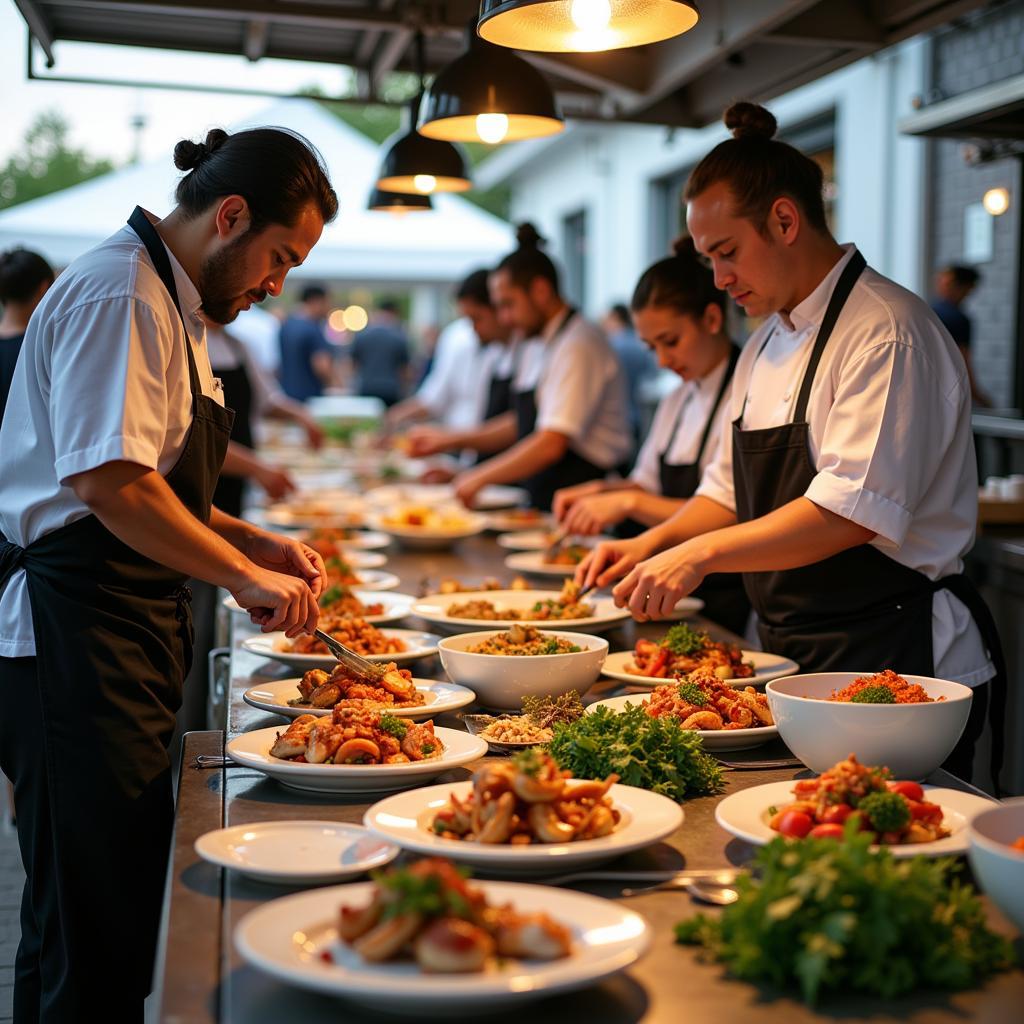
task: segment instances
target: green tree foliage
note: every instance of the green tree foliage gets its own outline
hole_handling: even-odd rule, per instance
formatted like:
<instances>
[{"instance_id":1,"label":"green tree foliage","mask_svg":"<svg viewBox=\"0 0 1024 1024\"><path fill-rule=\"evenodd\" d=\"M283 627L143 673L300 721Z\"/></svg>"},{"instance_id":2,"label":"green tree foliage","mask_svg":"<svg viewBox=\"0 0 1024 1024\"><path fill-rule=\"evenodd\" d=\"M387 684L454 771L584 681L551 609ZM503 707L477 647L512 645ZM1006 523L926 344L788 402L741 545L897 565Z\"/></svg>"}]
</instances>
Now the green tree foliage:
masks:
<instances>
[{"instance_id":1,"label":"green tree foliage","mask_svg":"<svg viewBox=\"0 0 1024 1024\"><path fill-rule=\"evenodd\" d=\"M63 115L54 109L40 114L26 133L22 145L0 170L0 209L8 207L58 191L105 173L113 169L112 161L93 158L83 150L72 148L68 143L69 125Z\"/></svg>"}]
</instances>

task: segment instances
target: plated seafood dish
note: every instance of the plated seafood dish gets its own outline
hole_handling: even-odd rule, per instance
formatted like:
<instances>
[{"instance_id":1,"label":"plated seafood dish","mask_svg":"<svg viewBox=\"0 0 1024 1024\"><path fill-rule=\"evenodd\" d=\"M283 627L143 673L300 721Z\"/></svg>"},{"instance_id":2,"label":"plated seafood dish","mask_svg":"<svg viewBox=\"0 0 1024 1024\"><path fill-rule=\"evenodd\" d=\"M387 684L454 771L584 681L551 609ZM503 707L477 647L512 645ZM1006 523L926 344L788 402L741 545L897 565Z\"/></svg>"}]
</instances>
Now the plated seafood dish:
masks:
<instances>
[{"instance_id":1,"label":"plated seafood dish","mask_svg":"<svg viewBox=\"0 0 1024 1024\"><path fill-rule=\"evenodd\" d=\"M687 675L699 669L709 669L720 679L749 678L755 674L754 665L744 661L741 649L735 645L712 640L706 632L694 629L684 622L669 628L665 636L657 643L642 638L635 644L633 664L626 666L626 671L638 675L659 678Z\"/></svg>"},{"instance_id":2,"label":"plated seafood dish","mask_svg":"<svg viewBox=\"0 0 1024 1024\"><path fill-rule=\"evenodd\" d=\"M653 718L674 717L684 729L705 730L733 730L771 726L774 722L766 696L749 686L742 689L726 685L721 678L707 667L695 671L679 682L658 686L640 706Z\"/></svg>"},{"instance_id":3,"label":"plated seafood dish","mask_svg":"<svg viewBox=\"0 0 1024 1024\"><path fill-rule=\"evenodd\" d=\"M380 615L384 613L384 604L380 602L365 603L355 596L347 585L336 584L331 586L322 593L319 602L321 614L327 617L362 617L370 615Z\"/></svg>"},{"instance_id":4,"label":"plated seafood dish","mask_svg":"<svg viewBox=\"0 0 1024 1024\"><path fill-rule=\"evenodd\" d=\"M860 677L844 688L832 692L829 699L833 701L870 704L898 704L931 703L936 699L929 697L923 686L918 683L912 683L890 669L873 675ZM939 697L940 702L946 698Z\"/></svg>"},{"instance_id":5,"label":"plated seafood dish","mask_svg":"<svg viewBox=\"0 0 1024 1024\"><path fill-rule=\"evenodd\" d=\"M454 577L442 577L434 590L429 579L423 581L421 587L422 594L435 593L445 594L510 590L525 590L530 589L530 585L523 576L515 576L507 586L495 577L486 577L477 584L466 583Z\"/></svg>"},{"instance_id":6,"label":"plated seafood dish","mask_svg":"<svg viewBox=\"0 0 1024 1024\"><path fill-rule=\"evenodd\" d=\"M552 621L589 618L594 612L594 605L576 600L581 589L573 580L566 580L558 597L535 602L531 607L519 609L498 609L492 602L482 599L452 604L445 613L452 618L477 619L485 621L506 620Z\"/></svg>"},{"instance_id":7,"label":"plated seafood dish","mask_svg":"<svg viewBox=\"0 0 1024 1024\"><path fill-rule=\"evenodd\" d=\"M379 655L404 652L407 644L398 637L388 636L362 618L321 618L319 628L357 654L366 655ZM292 654L330 654L325 644L313 635L303 635L291 640L284 640L279 648L282 652Z\"/></svg>"},{"instance_id":8,"label":"plated seafood dish","mask_svg":"<svg viewBox=\"0 0 1024 1024\"><path fill-rule=\"evenodd\" d=\"M393 662L383 666L379 680L374 681L353 675L345 665L339 663L331 673L318 669L307 671L298 684L299 696L288 703L293 707L328 708L341 707L374 708L386 707L404 708L422 706L426 700L415 687L410 670L400 669Z\"/></svg>"},{"instance_id":9,"label":"plated seafood dish","mask_svg":"<svg viewBox=\"0 0 1024 1024\"><path fill-rule=\"evenodd\" d=\"M564 541L554 547L545 549L542 556L543 563L550 565L578 566L590 552L591 548L582 544Z\"/></svg>"},{"instance_id":10,"label":"plated seafood dish","mask_svg":"<svg viewBox=\"0 0 1024 1024\"><path fill-rule=\"evenodd\" d=\"M515 624L505 632L496 634L477 644L466 648L467 652L503 656L539 656L560 654L577 653L581 651L581 647L561 637L545 634L535 627Z\"/></svg>"},{"instance_id":11,"label":"plated seafood dish","mask_svg":"<svg viewBox=\"0 0 1024 1024\"><path fill-rule=\"evenodd\" d=\"M340 586L357 586L363 582L350 564L342 557L336 554L325 559L325 567L329 587Z\"/></svg>"}]
</instances>

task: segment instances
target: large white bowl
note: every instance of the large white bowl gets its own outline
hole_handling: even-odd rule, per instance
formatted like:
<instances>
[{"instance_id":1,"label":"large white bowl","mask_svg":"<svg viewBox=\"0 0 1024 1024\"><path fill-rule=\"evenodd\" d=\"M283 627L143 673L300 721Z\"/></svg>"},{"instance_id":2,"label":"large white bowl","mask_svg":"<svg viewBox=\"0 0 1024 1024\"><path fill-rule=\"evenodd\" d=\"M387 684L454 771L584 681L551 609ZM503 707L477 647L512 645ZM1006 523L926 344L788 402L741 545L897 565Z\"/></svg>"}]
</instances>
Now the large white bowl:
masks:
<instances>
[{"instance_id":1,"label":"large white bowl","mask_svg":"<svg viewBox=\"0 0 1024 1024\"><path fill-rule=\"evenodd\" d=\"M934 702L921 704L862 704L827 700L829 695L873 671L794 675L769 682L765 688L770 708L782 740L805 765L816 772L823 772L853 753L862 764L887 766L898 779L922 780L938 768L953 750L967 722L972 696L971 688L955 682L911 675L903 676L908 682L920 684Z\"/></svg>"},{"instance_id":2,"label":"large white bowl","mask_svg":"<svg viewBox=\"0 0 1024 1024\"><path fill-rule=\"evenodd\" d=\"M968 858L973 872L980 886L1020 931L1024 933L1024 851L1012 849L1010 844L1024 834L1024 798L1017 798L994 806L976 815L969 823L968 834L969 841Z\"/></svg>"},{"instance_id":3,"label":"large white bowl","mask_svg":"<svg viewBox=\"0 0 1024 1024\"><path fill-rule=\"evenodd\" d=\"M597 636L572 632L542 631L542 635L561 638L583 648L580 652L550 655L522 656L484 654L469 652L468 648L506 631L492 629L444 638L437 644L441 661L451 680L470 687L484 706L504 710L520 710L523 696L560 696L574 689L582 695L597 679L608 650L608 641Z\"/></svg>"}]
</instances>

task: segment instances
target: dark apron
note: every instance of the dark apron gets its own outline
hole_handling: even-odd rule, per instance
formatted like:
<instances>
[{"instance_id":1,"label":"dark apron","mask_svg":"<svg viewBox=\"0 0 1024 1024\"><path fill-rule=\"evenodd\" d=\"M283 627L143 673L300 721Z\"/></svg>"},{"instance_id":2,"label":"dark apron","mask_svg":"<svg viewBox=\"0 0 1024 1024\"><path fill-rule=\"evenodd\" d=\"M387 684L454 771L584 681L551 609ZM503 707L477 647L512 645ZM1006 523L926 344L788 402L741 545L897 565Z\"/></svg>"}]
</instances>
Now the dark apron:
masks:
<instances>
[{"instance_id":1,"label":"dark apron","mask_svg":"<svg viewBox=\"0 0 1024 1024\"><path fill-rule=\"evenodd\" d=\"M569 447L561 459L520 483L529 492L532 506L544 511L550 511L555 492L560 489L604 477L607 471L586 459ZM516 392L512 398L517 420L517 440L521 440L535 432L537 414L536 387L529 390ZM570 308L548 344L553 345L576 313L575 309Z\"/></svg>"},{"instance_id":2,"label":"dark apron","mask_svg":"<svg viewBox=\"0 0 1024 1024\"><path fill-rule=\"evenodd\" d=\"M759 632L765 650L796 660L804 672L895 670L900 673L933 676L932 597L937 590L947 589L963 602L973 616L996 669L990 705L993 718L1005 702L1005 667L1000 641L991 613L973 583L963 573L935 581L895 561L870 544L861 544L810 565L794 569L743 574L744 585L759 620ZM817 473L810 456L807 409L816 371L845 303L866 264L857 251L840 276L819 329L800 388L791 424L746 431L742 425L747 399L732 426L734 487L738 523L759 518L804 495ZM993 765L1002 764L1002 718L993 733ZM760 356L772 334L768 335L756 357Z\"/></svg>"},{"instance_id":3,"label":"dark apron","mask_svg":"<svg viewBox=\"0 0 1024 1024\"><path fill-rule=\"evenodd\" d=\"M661 496L686 500L693 496L699 486L701 475L700 465L721 403L733 376L740 351L733 345L726 371L708 416L694 462L687 464L672 464L668 462L668 454L682 422L687 402L682 402L664 450L659 454L659 484ZM733 573L714 573L707 576L692 596L702 599L705 603L703 614L715 622L742 636L745 632L750 612L750 604L740 575Z\"/></svg>"},{"instance_id":4,"label":"dark apron","mask_svg":"<svg viewBox=\"0 0 1024 1024\"><path fill-rule=\"evenodd\" d=\"M483 416L482 423L486 423L491 420L506 413L514 410L513 385L517 375L519 366L521 345L517 343L517 350L513 352L512 364L508 376L498 376L496 371L489 380L487 399ZM474 459L474 464L478 464L494 456L496 451L485 455L479 452Z\"/></svg>"},{"instance_id":5,"label":"dark apron","mask_svg":"<svg viewBox=\"0 0 1024 1024\"><path fill-rule=\"evenodd\" d=\"M37 692L25 699L37 712L24 729L44 750L18 750L19 735L5 733L5 762L22 769L13 779L28 874L18 969L22 1009L34 999L49 1009L44 1020L88 1020L101 1012L112 1020L142 1016L142 1001L150 986L173 819L170 764L167 751L191 655L191 624L186 577L138 553L115 536L91 514L21 547L4 540L0 544L0 588L19 567L26 571L36 647L35 658L10 660L11 676L34 664ZM181 454L165 481L196 518L208 523L214 489L230 433L232 413L203 394L186 329L186 349L194 418ZM167 252L141 208L130 219L184 323ZM32 978L32 956L43 963ZM111 965L117 965L117 980L110 978ZM56 955L59 968L46 967Z\"/></svg>"},{"instance_id":6,"label":"dark apron","mask_svg":"<svg viewBox=\"0 0 1024 1024\"><path fill-rule=\"evenodd\" d=\"M213 368L214 375L220 378L226 407L234 410L234 420L232 426L230 440L253 449L252 415L253 411L253 387L243 358L236 367L220 370ZM241 517L246 478L223 473L218 480L213 499L213 505L231 516ZM233 347L242 345L229 338Z\"/></svg>"}]
</instances>

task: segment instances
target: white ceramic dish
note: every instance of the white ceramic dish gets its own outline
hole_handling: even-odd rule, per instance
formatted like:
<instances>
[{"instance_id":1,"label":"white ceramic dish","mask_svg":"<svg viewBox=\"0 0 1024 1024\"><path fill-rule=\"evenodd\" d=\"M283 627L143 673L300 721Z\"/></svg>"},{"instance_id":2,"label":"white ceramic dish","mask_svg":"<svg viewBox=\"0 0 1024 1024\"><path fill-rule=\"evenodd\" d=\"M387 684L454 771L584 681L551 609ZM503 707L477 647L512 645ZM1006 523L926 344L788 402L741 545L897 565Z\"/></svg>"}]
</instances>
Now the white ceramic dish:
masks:
<instances>
[{"instance_id":1,"label":"white ceramic dish","mask_svg":"<svg viewBox=\"0 0 1024 1024\"><path fill-rule=\"evenodd\" d=\"M569 957L555 961L506 960L492 970L470 974L427 974L410 962L368 963L337 938L336 921L341 904L368 904L374 890L374 883L362 882L283 897L258 906L242 919L235 931L235 944L242 956L259 969L288 984L353 1001L383 1011L422 1017L459 1017L481 1019L500 1009L517 1006L546 996L588 987L629 967L649 950L652 932L643 918L623 905L583 893L519 883L478 881L491 905L510 904L522 912L546 912L573 930L573 950Z\"/></svg>"},{"instance_id":2,"label":"white ceramic dish","mask_svg":"<svg viewBox=\"0 0 1024 1024\"><path fill-rule=\"evenodd\" d=\"M727 730L694 730L702 738L704 749L712 751L720 751L750 749L769 742L778 736L778 728L773 726ZM625 709L627 703L636 706L642 704L647 698L642 695L627 695L600 700L587 706L585 711L592 712L597 708L604 706L617 713Z\"/></svg>"},{"instance_id":3,"label":"white ceramic dish","mask_svg":"<svg viewBox=\"0 0 1024 1024\"><path fill-rule=\"evenodd\" d=\"M542 531L546 533L555 528L554 518L548 513L539 513L537 518L524 519L510 510L489 513L486 517L488 530L504 533L523 531Z\"/></svg>"},{"instance_id":4,"label":"white ceramic dish","mask_svg":"<svg viewBox=\"0 0 1024 1024\"><path fill-rule=\"evenodd\" d=\"M412 681L425 700L422 706L403 708L394 708L382 705L381 710L397 717L413 719L427 719L444 712L453 711L471 704L475 698L474 692L466 687L445 681L421 679L414 677ZM289 705L288 700L298 697L299 677L265 682L248 688L243 694L243 699L253 707L289 718L295 718L305 714L327 717L332 713L332 708L319 708L297 707Z\"/></svg>"},{"instance_id":5,"label":"white ceramic dish","mask_svg":"<svg viewBox=\"0 0 1024 1024\"><path fill-rule=\"evenodd\" d=\"M273 632L246 638L242 643L242 647L251 653L275 660L304 672L314 668L331 668L338 663L333 655L291 653L278 649L279 645L289 642L283 632ZM390 637L397 637L405 642L407 649L403 652L384 654L367 655L367 660L378 663L392 662L401 665L436 653L439 637L429 633L404 629L384 629L380 631Z\"/></svg>"},{"instance_id":6,"label":"white ceramic dish","mask_svg":"<svg viewBox=\"0 0 1024 1024\"><path fill-rule=\"evenodd\" d=\"M357 527L362 524L367 505L360 495L345 491L316 491L296 499L269 506L263 512L263 519L267 524L288 529L308 529L338 527Z\"/></svg>"},{"instance_id":7,"label":"white ceramic dish","mask_svg":"<svg viewBox=\"0 0 1024 1024\"><path fill-rule=\"evenodd\" d=\"M968 828L969 849L968 856L972 871L980 886L1020 931L1024 933L1024 851L1014 849L1011 844L1024 834L1024 798L1016 798L987 808L972 818Z\"/></svg>"},{"instance_id":8,"label":"white ceramic dish","mask_svg":"<svg viewBox=\"0 0 1024 1024\"><path fill-rule=\"evenodd\" d=\"M544 551L548 546L555 531L550 530L532 529L501 534L495 539L499 546L512 551ZM606 536L591 537L574 537L571 541L588 547L592 547L601 542L614 539Z\"/></svg>"},{"instance_id":9,"label":"white ceramic dish","mask_svg":"<svg viewBox=\"0 0 1024 1024\"><path fill-rule=\"evenodd\" d=\"M357 530L348 538L338 542L344 550L360 550L367 551L385 548L391 543L391 538L382 532L366 530ZM311 531L300 531L296 535L299 539L308 540L308 536Z\"/></svg>"},{"instance_id":10,"label":"white ceramic dish","mask_svg":"<svg viewBox=\"0 0 1024 1024\"><path fill-rule=\"evenodd\" d=\"M716 807L715 816L717 823L729 833L754 845L763 845L780 835L769 827L769 807L780 807L795 800L792 781L766 784L739 791L724 798ZM896 857L957 855L968 851L968 820L975 814L994 805L991 800L962 791L926 785L924 789L927 800L943 807L945 826L951 830L951 835L935 842L915 844L897 844L886 847Z\"/></svg>"},{"instance_id":11,"label":"white ceramic dish","mask_svg":"<svg viewBox=\"0 0 1024 1024\"><path fill-rule=\"evenodd\" d=\"M412 484L378 486L367 493L366 500L378 509L403 504L436 506L457 504L454 487L449 484ZM521 488L499 485L491 485L481 489L473 503L476 510L493 510L517 506L529 498L527 492Z\"/></svg>"},{"instance_id":12,"label":"white ceramic dish","mask_svg":"<svg viewBox=\"0 0 1024 1024\"><path fill-rule=\"evenodd\" d=\"M585 601L594 607L594 614L586 618L566 620L518 620L510 619L488 620L453 617L446 612L453 604L463 604L472 600L486 600L499 610L510 609L518 610L530 608L539 601L558 599L558 590L497 590L482 592L460 592L449 594L430 594L415 603L412 614L448 632L452 632L506 629L516 621L544 629L597 632L606 630L630 617L628 611L616 607L611 597L589 596Z\"/></svg>"},{"instance_id":13,"label":"white ceramic dish","mask_svg":"<svg viewBox=\"0 0 1024 1024\"><path fill-rule=\"evenodd\" d=\"M543 551L537 550L521 551L509 555L504 559L504 563L507 568L532 575L545 576L572 577L575 573L577 566L565 564L553 564L544 561Z\"/></svg>"},{"instance_id":14,"label":"white ceramic dish","mask_svg":"<svg viewBox=\"0 0 1024 1024\"><path fill-rule=\"evenodd\" d=\"M354 877L389 864L400 852L399 847L384 840L358 825L326 821L287 820L246 824L206 832L193 844L198 855L209 862L262 882L292 885L321 885Z\"/></svg>"},{"instance_id":15,"label":"white ceramic dish","mask_svg":"<svg viewBox=\"0 0 1024 1024\"><path fill-rule=\"evenodd\" d=\"M270 750L278 735L285 729L281 726L252 731L235 736L225 747L226 754L237 763L261 772L291 788L319 793L347 793L384 792L419 786L453 768L474 762L486 753L486 742L463 731L436 727L434 733L446 747L444 752L439 758L403 764L366 765L360 764L320 764L298 763L270 756Z\"/></svg>"},{"instance_id":16,"label":"white ceramic dish","mask_svg":"<svg viewBox=\"0 0 1024 1024\"><path fill-rule=\"evenodd\" d=\"M356 574L361 581L357 584L353 584L354 588L369 591L385 591L394 590L400 586L400 580L397 575L378 569L357 569Z\"/></svg>"},{"instance_id":17,"label":"white ceramic dish","mask_svg":"<svg viewBox=\"0 0 1024 1024\"><path fill-rule=\"evenodd\" d=\"M608 642L599 636L545 629L543 635L566 640L584 649L574 653L526 656L496 655L470 652L466 649L505 631L490 629L485 631L459 634L439 640L438 649L442 664L450 679L471 688L484 707L520 711L523 696L559 696L574 690L582 694L596 681L608 650Z\"/></svg>"},{"instance_id":18,"label":"white ceramic dish","mask_svg":"<svg viewBox=\"0 0 1024 1024\"><path fill-rule=\"evenodd\" d=\"M388 560L387 556L377 551L368 551L356 549L349 549L344 552L343 560L356 570L380 568L386 564Z\"/></svg>"},{"instance_id":19,"label":"white ceramic dish","mask_svg":"<svg viewBox=\"0 0 1024 1024\"><path fill-rule=\"evenodd\" d=\"M400 621L411 613L411 609L416 600L415 596L388 591L369 591L353 588L352 593L365 604L383 604L384 610L381 614L363 616L365 621L375 625L381 625ZM223 606L231 612L244 615L248 614L235 600L232 596L228 595L223 601Z\"/></svg>"},{"instance_id":20,"label":"white ceramic dish","mask_svg":"<svg viewBox=\"0 0 1024 1024\"><path fill-rule=\"evenodd\" d=\"M430 830L430 823L452 794L463 800L472 792L472 782L436 785L384 798L366 810L363 823L372 831L407 850L430 856L440 856L495 874L524 876L566 871L601 862L656 843L675 832L683 824L684 814L680 805L666 797L638 788L616 784L609 789L609 797L622 816L615 832L601 838L558 844L486 844L442 838Z\"/></svg>"},{"instance_id":21,"label":"white ceramic dish","mask_svg":"<svg viewBox=\"0 0 1024 1024\"><path fill-rule=\"evenodd\" d=\"M412 526L391 522L387 517L390 513L384 514L378 513L370 518L371 524L379 531L385 533L405 547L416 549L438 549L448 547L458 541L481 533L484 528L484 518L480 514L459 508L452 508L450 513L456 517L460 525L445 528ZM397 509L394 514L400 514L401 510ZM438 509L444 513L448 510Z\"/></svg>"},{"instance_id":22,"label":"white ceramic dish","mask_svg":"<svg viewBox=\"0 0 1024 1024\"><path fill-rule=\"evenodd\" d=\"M953 749L966 724L972 698L971 688L952 682L916 676L903 676L908 682L920 684L931 697L946 699L920 704L860 704L827 700L830 694L873 672L799 674L770 684L765 691L782 739L798 758L814 772L823 772L853 752L863 764L888 766L898 778L922 780L939 767Z\"/></svg>"},{"instance_id":23,"label":"white ceramic dish","mask_svg":"<svg viewBox=\"0 0 1024 1024\"><path fill-rule=\"evenodd\" d=\"M743 650L742 655L745 662L752 662L756 671L752 677L723 680L728 684L733 686L762 685L771 680L790 675L799 671L799 666L792 660L764 652ZM668 679L650 677L631 673L626 670L626 665L633 662L635 652L631 650L611 653L606 660L601 673L607 677L639 686L656 686L664 684Z\"/></svg>"}]
</instances>

